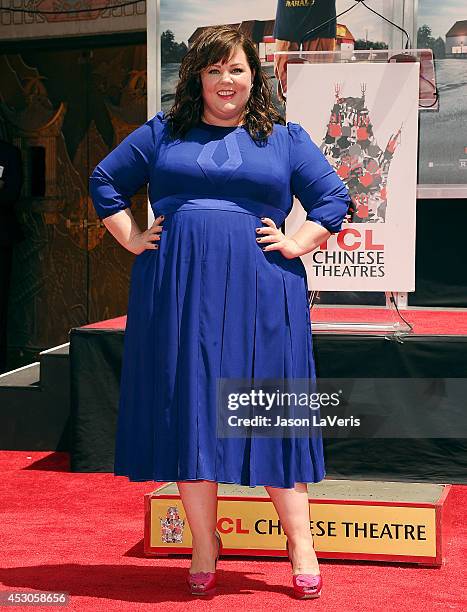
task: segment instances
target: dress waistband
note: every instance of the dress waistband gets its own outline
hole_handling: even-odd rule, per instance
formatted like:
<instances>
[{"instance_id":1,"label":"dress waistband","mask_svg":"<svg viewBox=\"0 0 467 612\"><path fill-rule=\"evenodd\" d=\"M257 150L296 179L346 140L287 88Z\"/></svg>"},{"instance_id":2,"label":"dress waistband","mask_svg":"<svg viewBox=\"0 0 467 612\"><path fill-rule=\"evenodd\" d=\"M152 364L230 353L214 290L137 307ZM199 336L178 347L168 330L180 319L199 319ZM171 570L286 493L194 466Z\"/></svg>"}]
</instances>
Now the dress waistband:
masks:
<instances>
[{"instance_id":1,"label":"dress waistband","mask_svg":"<svg viewBox=\"0 0 467 612\"><path fill-rule=\"evenodd\" d=\"M191 210L195 209L204 210L212 209L229 211L249 214L258 217L269 217L274 221L277 227L281 226L287 216L285 211L259 201L247 199L238 198L234 201L222 199L206 198L193 199L188 197L184 198L179 196L168 196L157 201L151 204L155 217L167 213L176 212L180 210Z\"/></svg>"}]
</instances>

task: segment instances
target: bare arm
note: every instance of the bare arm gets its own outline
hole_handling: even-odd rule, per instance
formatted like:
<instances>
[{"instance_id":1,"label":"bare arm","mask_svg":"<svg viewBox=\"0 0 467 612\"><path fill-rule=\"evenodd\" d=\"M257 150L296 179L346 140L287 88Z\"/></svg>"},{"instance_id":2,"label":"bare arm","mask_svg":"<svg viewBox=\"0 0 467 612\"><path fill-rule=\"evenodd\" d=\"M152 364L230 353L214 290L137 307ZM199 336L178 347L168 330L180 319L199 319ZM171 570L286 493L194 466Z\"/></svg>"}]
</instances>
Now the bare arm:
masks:
<instances>
[{"instance_id":1,"label":"bare arm","mask_svg":"<svg viewBox=\"0 0 467 612\"><path fill-rule=\"evenodd\" d=\"M157 249L158 245L153 242L159 240L162 229L161 223L164 217L158 217L154 222L152 226L145 231L141 231L132 214L130 208L126 208L116 213L103 219L104 225L112 235L124 248L137 255L147 249Z\"/></svg>"},{"instance_id":2,"label":"bare arm","mask_svg":"<svg viewBox=\"0 0 467 612\"><path fill-rule=\"evenodd\" d=\"M129 208L127 208L102 220L107 229L118 242L125 248L129 250L129 246L135 236L141 233L141 231L136 222Z\"/></svg>"},{"instance_id":3,"label":"bare arm","mask_svg":"<svg viewBox=\"0 0 467 612\"><path fill-rule=\"evenodd\" d=\"M321 244L332 234L324 227L310 220L306 220L296 233L288 237L298 245L299 249L295 256L300 256L310 252L317 248Z\"/></svg>"}]
</instances>

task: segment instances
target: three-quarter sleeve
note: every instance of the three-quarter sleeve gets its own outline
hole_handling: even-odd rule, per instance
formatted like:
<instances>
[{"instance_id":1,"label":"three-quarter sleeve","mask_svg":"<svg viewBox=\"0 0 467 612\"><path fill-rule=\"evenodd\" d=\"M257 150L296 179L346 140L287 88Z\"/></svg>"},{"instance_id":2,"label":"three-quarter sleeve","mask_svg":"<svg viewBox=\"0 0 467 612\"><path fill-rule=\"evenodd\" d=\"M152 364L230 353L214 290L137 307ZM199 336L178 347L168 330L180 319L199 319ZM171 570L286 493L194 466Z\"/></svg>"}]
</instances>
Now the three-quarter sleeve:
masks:
<instances>
[{"instance_id":1,"label":"three-quarter sleeve","mask_svg":"<svg viewBox=\"0 0 467 612\"><path fill-rule=\"evenodd\" d=\"M89 190L98 218L103 219L131 206L130 198L149 181L149 170L155 147L154 126L154 121L162 120L159 112L155 117L149 120L131 133L104 158L94 169L89 179Z\"/></svg>"},{"instance_id":2,"label":"three-quarter sleeve","mask_svg":"<svg viewBox=\"0 0 467 612\"><path fill-rule=\"evenodd\" d=\"M342 224L351 204L350 196L346 187L333 168L302 126L296 123L288 122L290 153L291 191L298 199L307 213L306 219L321 225L332 233L340 232Z\"/></svg>"}]
</instances>

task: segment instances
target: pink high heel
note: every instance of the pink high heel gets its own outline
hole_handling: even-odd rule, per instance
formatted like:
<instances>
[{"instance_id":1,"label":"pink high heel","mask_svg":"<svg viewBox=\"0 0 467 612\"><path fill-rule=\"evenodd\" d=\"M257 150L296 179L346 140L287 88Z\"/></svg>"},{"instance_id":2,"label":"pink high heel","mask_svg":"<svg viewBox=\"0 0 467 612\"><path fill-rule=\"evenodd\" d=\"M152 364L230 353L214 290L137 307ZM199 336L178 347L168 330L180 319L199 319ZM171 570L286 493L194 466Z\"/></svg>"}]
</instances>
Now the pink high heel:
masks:
<instances>
[{"instance_id":1,"label":"pink high heel","mask_svg":"<svg viewBox=\"0 0 467 612\"><path fill-rule=\"evenodd\" d=\"M299 574L292 576L293 580L293 584L294 594L297 599L308 599L320 597L323 583L321 574L316 575L310 574ZM288 557L293 568L292 562L290 558L288 543L286 539L286 546Z\"/></svg>"},{"instance_id":2,"label":"pink high heel","mask_svg":"<svg viewBox=\"0 0 467 612\"><path fill-rule=\"evenodd\" d=\"M192 595L204 595L213 593L216 589L216 571L212 572L206 572L188 573L187 580ZM217 566L217 562L222 551L222 541L220 535L216 529L215 533L218 543L218 552L215 561L215 567Z\"/></svg>"}]
</instances>

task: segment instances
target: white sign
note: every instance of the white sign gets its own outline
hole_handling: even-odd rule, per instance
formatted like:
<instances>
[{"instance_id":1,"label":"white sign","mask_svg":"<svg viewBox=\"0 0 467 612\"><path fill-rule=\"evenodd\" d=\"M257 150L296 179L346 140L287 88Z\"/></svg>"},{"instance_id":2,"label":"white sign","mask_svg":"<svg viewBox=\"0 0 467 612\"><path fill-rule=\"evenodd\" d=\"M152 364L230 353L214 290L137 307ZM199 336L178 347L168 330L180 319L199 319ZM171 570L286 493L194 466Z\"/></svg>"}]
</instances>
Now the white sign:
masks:
<instances>
[{"instance_id":1,"label":"white sign","mask_svg":"<svg viewBox=\"0 0 467 612\"><path fill-rule=\"evenodd\" d=\"M287 120L301 124L324 154L348 188L356 208L350 221L343 224L342 230L314 251L302 256L311 290L336 291L383 291L406 292L415 290L415 232L417 164L419 63L389 64L377 63L340 64L288 64ZM286 220L286 234L295 233L305 220L306 214L299 201L294 200L293 208Z\"/></svg>"}]
</instances>

